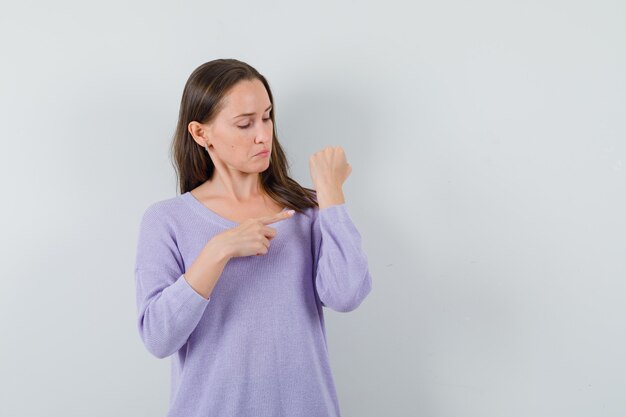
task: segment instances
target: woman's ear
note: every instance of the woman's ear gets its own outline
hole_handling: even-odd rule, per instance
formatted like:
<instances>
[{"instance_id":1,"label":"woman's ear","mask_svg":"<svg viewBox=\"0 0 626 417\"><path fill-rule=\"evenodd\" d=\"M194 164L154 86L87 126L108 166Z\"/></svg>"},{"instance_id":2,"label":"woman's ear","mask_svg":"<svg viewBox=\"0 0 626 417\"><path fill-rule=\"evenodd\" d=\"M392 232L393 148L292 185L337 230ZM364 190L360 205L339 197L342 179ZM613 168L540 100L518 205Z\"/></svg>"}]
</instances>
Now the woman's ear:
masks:
<instances>
[{"instance_id":1,"label":"woman's ear","mask_svg":"<svg viewBox=\"0 0 626 417\"><path fill-rule=\"evenodd\" d=\"M208 139L208 131L207 127L203 125L196 121L193 121L188 124L188 130L191 135L196 142L203 147L208 144L209 144Z\"/></svg>"}]
</instances>

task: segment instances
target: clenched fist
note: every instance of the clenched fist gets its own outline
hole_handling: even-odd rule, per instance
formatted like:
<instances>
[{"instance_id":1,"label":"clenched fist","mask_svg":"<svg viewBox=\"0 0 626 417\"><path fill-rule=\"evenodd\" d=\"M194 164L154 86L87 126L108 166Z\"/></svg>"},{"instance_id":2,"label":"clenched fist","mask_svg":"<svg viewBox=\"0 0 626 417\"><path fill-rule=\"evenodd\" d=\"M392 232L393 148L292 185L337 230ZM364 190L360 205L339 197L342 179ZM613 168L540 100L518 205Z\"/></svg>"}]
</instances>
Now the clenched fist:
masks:
<instances>
[{"instance_id":1,"label":"clenched fist","mask_svg":"<svg viewBox=\"0 0 626 417\"><path fill-rule=\"evenodd\" d=\"M309 161L311 177L317 194L318 202L320 209L337 204L341 204L345 202L342 187L343 184L352 171L351 165L347 162L345 153L342 147L339 146L335 147L327 147L311 155Z\"/></svg>"},{"instance_id":2,"label":"clenched fist","mask_svg":"<svg viewBox=\"0 0 626 417\"><path fill-rule=\"evenodd\" d=\"M347 161L345 153L341 146L333 147L329 146L311 155L309 159L310 171L314 187L318 192L321 188L328 187L333 188L340 187L351 173L352 169L350 165Z\"/></svg>"}]
</instances>

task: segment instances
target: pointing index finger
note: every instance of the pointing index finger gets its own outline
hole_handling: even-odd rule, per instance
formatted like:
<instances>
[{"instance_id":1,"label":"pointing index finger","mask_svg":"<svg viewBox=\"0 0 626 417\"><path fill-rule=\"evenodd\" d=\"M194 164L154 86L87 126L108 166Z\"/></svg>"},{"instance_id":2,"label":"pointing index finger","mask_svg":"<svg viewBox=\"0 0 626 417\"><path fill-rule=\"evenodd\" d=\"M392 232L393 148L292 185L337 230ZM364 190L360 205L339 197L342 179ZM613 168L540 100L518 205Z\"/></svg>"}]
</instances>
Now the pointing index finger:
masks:
<instances>
[{"instance_id":1,"label":"pointing index finger","mask_svg":"<svg viewBox=\"0 0 626 417\"><path fill-rule=\"evenodd\" d=\"M261 221L265 224L270 224L291 217L295 212L295 210L286 210L270 216L269 216L261 218Z\"/></svg>"}]
</instances>

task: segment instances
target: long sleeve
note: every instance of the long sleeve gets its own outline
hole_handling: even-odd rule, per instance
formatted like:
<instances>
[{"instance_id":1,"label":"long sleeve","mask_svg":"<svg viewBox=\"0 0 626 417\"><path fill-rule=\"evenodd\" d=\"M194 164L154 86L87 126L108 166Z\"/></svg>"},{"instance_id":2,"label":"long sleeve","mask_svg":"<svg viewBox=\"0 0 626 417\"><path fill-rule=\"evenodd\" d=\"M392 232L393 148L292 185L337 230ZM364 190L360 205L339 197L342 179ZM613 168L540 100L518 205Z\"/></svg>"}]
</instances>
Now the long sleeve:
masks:
<instances>
[{"instance_id":1,"label":"long sleeve","mask_svg":"<svg viewBox=\"0 0 626 417\"><path fill-rule=\"evenodd\" d=\"M372 287L372 278L369 271L367 257L361 247L361 236L351 219L349 215L346 203L318 209L314 208L315 217L312 223L313 265L313 273L315 281L315 287L322 305L339 312L348 312L357 308L369 293Z\"/></svg>"},{"instance_id":2,"label":"long sleeve","mask_svg":"<svg viewBox=\"0 0 626 417\"><path fill-rule=\"evenodd\" d=\"M155 205L148 207L142 218L138 239L135 272L136 296L138 315L137 325L140 336L150 353L159 358L164 358L173 354L184 345L201 318L209 301L194 290L188 283L183 274L183 262L177 245L174 231L159 207Z\"/></svg>"}]
</instances>

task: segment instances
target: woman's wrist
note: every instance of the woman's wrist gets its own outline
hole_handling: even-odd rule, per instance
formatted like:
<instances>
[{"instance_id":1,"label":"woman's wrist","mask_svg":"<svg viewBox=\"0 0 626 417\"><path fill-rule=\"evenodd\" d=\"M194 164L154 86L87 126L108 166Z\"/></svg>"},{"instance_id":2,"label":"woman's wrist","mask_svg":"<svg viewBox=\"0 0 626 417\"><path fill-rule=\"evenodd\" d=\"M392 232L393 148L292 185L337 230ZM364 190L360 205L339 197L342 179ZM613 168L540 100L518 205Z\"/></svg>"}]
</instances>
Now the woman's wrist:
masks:
<instances>
[{"instance_id":1,"label":"woman's wrist","mask_svg":"<svg viewBox=\"0 0 626 417\"><path fill-rule=\"evenodd\" d=\"M318 205L320 210L327 207L331 206L345 203L345 197L343 192L342 187L321 187L317 192L317 197Z\"/></svg>"}]
</instances>

